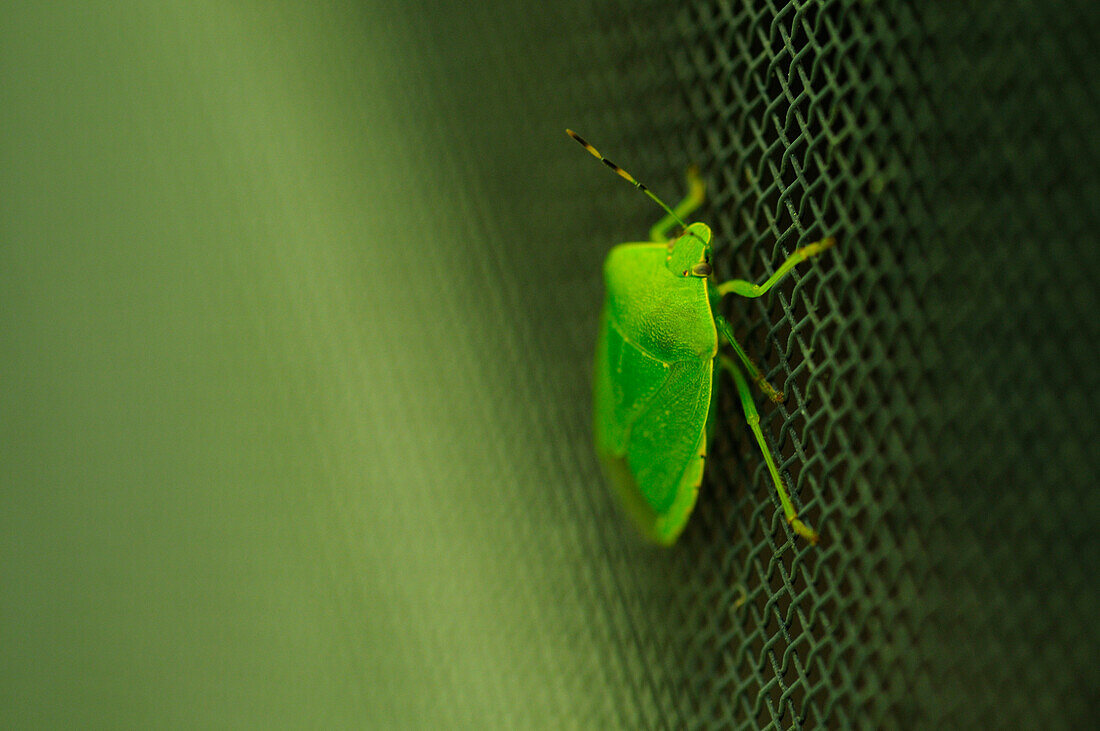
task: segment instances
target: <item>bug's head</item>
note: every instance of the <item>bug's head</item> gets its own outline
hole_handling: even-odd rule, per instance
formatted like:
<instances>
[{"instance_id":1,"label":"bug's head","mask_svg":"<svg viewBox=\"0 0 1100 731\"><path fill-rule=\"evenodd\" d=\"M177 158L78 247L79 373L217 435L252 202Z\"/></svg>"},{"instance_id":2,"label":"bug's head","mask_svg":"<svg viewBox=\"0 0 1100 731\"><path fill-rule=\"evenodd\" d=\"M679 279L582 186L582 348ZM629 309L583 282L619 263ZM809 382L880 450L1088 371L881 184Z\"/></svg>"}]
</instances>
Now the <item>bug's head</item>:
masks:
<instances>
[{"instance_id":1,"label":"bug's head","mask_svg":"<svg viewBox=\"0 0 1100 731\"><path fill-rule=\"evenodd\" d=\"M679 237L670 241L668 245L669 249L666 259L666 266L675 276L707 278L712 272L711 261L711 230L705 223L697 222L689 225Z\"/></svg>"}]
</instances>

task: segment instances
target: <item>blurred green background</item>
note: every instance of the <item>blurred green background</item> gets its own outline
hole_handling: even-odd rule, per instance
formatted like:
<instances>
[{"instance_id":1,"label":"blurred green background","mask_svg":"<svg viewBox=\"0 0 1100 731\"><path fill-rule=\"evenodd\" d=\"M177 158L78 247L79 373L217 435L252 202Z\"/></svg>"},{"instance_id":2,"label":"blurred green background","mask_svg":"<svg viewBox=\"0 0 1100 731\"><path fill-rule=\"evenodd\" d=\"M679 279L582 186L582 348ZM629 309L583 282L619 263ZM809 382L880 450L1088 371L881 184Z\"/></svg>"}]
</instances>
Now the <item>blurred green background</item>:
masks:
<instances>
[{"instance_id":1,"label":"blurred green background","mask_svg":"<svg viewBox=\"0 0 1100 731\"><path fill-rule=\"evenodd\" d=\"M681 728L686 727L1081 727L1100 713L1096 591L1100 404L1097 231L1100 227L1100 13L1091 1L936 7L900 2L523 4L501 1L480 4L196 2L4 5L0 14L0 717L3 727ZM614 242L640 238L660 212L567 140L568 124L668 199L679 198L687 164L700 164L712 195L701 217L715 226L720 274L765 277L795 246L831 233L841 244L761 301L729 303L745 343L792 398L763 412L766 433L822 546L790 541L760 459L729 394L696 517L673 550L644 546L619 514L590 452L589 379L603 256Z\"/></svg>"}]
</instances>

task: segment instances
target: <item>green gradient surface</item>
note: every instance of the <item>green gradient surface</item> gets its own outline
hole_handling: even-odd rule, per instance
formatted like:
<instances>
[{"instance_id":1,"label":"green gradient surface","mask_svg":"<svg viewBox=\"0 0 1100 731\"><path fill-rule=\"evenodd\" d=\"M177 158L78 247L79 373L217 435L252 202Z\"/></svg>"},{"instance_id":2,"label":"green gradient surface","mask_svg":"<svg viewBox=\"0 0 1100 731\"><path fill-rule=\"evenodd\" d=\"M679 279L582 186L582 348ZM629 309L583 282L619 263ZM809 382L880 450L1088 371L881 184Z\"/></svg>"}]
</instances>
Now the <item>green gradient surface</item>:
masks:
<instances>
[{"instance_id":1,"label":"green gradient surface","mask_svg":"<svg viewBox=\"0 0 1100 731\"><path fill-rule=\"evenodd\" d=\"M553 438L523 363L501 357L517 350L507 299L518 297L488 242L511 236L497 221L490 185L454 156L491 154L477 134L459 138L440 132L444 96L421 77L439 59L408 52L409 44L432 44L400 14L197 3L106 5L94 11L4 10L0 222L2 278L3 616L0 716L4 726L479 725L508 715L534 722L555 711L527 692L566 657L587 652L554 608L531 600L569 592L575 555L562 555L558 573L533 577L529 557L509 551L512 531L526 530L521 484L553 491L557 480L581 480L534 458ZM524 231L523 245L535 257L561 234Z\"/></svg>"}]
</instances>

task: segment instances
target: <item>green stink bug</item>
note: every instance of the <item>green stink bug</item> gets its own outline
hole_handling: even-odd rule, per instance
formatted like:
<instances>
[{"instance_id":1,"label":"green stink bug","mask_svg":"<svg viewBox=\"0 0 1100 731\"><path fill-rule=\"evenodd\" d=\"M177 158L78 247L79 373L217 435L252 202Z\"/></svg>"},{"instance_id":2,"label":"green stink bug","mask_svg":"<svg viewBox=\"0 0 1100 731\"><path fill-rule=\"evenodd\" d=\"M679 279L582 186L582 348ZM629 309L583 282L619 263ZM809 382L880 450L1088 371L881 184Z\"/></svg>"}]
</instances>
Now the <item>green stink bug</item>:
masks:
<instances>
[{"instance_id":1,"label":"green stink bug","mask_svg":"<svg viewBox=\"0 0 1100 731\"><path fill-rule=\"evenodd\" d=\"M729 322L717 311L723 296L731 293L746 297L761 297L799 263L836 244L830 237L798 249L761 285L738 279L717 284L711 264L711 230L704 222L685 224L682 219L702 203L705 188L697 173L689 175L689 194L674 210L623 169L608 160L572 130L566 132L594 156L657 203L667 214L651 229L649 242L620 244L612 249L604 263L605 297L596 352L594 390L594 426L596 449L609 479L627 511L648 539L670 546L682 532L696 501L714 423L719 367L728 372L735 383L747 421L765 458L786 518L795 533L816 544L819 535L799 519L764 438L748 381L738 364L718 351L720 338L732 348L753 381L776 403L783 400L735 339ZM682 233L668 235L678 223Z\"/></svg>"}]
</instances>

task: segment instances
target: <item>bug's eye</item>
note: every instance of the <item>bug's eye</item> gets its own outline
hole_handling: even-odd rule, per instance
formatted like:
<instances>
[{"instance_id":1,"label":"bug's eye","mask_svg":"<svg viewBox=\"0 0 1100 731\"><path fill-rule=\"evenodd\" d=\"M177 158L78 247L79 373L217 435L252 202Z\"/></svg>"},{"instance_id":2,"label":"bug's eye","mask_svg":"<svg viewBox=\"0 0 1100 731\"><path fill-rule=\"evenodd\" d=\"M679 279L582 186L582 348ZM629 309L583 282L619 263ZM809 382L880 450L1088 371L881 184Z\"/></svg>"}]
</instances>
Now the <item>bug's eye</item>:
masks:
<instances>
[{"instance_id":1,"label":"bug's eye","mask_svg":"<svg viewBox=\"0 0 1100 731\"><path fill-rule=\"evenodd\" d=\"M703 277L707 277L713 272L708 262L704 261L697 264L692 268L691 272L694 276Z\"/></svg>"}]
</instances>

